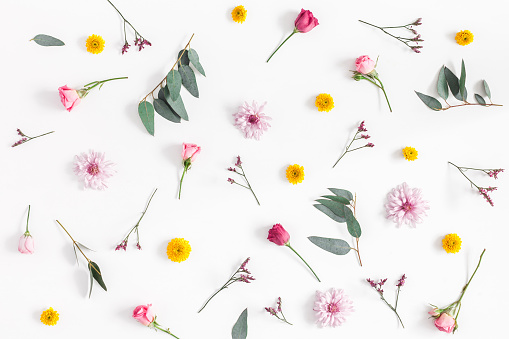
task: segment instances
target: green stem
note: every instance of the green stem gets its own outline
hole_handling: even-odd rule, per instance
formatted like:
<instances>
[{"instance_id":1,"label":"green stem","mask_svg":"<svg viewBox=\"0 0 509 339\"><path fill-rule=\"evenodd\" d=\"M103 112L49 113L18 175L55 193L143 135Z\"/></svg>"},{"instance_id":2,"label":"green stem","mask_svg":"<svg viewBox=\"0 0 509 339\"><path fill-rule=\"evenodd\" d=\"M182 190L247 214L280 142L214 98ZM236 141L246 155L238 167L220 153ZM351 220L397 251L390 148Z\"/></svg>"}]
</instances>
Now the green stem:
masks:
<instances>
[{"instance_id":1,"label":"green stem","mask_svg":"<svg viewBox=\"0 0 509 339\"><path fill-rule=\"evenodd\" d=\"M403 323L399 315L394 307L387 302L383 296L384 295L380 292L377 292L380 294L381 298L386 304L397 316L397 317L401 324L403 328L405 328Z\"/></svg>"},{"instance_id":2,"label":"green stem","mask_svg":"<svg viewBox=\"0 0 509 339\"><path fill-rule=\"evenodd\" d=\"M319 282L321 282L320 280L314 271L309 265L300 255L300 254L291 247L290 243L288 243L284 245L288 247L306 264L306 265L311 271Z\"/></svg>"},{"instance_id":3,"label":"green stem","mask_svg":"<svg viewBox=\"0 0 509 339\"><path fill-rule=\"evenodd\" d=\"M375 76L375 78L379 81L380 85L385 97L389 107L390 111L391 113L392 111L392 109L388 98L382 82L381 81L378 76Z\"/></svg>"},{"instance_id":4,"label":"green stem","mask_svg":"<svg viewBox=\"0 0 509 339\"><path fill-rule=\"evenodd\" d=\"M26 230L25 234L29 234L28 225L29 221L30 209L30 205L29 205L27 217Z\"/></svg>"},{"instance_id":5,"label":"green stem","mask_svg":"<svg viewBox=\"0 0 509 339\"><path fill-rule=\"evenodd\" d=\"M157 187L151 196L144 211L143 212L139 220L136 225L137 226L138 226L145 214L148 209L149 206L153 197L157 191Z\"/></svg>"},{"instance_id":6,"label":"green stem","mask_svg":"<svg viewBox=\"0 0 509 339\"><path fill-rule=\"evenodd\" d=\"M249 189L249 187L248 187L236 182L233 182L236 184L247 189Z\"/></svg>"},{"instance_id":7,"label":"green stem","mask_svg":"<svg viewBox=\"0 0 509 339\"><path fill-rule=\"evenodd\" d=\"M155 322L154 325L155 328L159 330L169 334L173 336L174 338L179 339L179 338L170 332L169 329L167 330L161 327L160 326L159 324Z\"/></svg>"},{"instance_id":8,"label":"green stem","mask_svg":"<svg viewBox=\"0 0 509 339\"><path fill-rule=\"evenodd\" d=\"M29 141L30 140L40 137L53 133L54 133L54 131L50 131L52 132L49 132L39 135L35 137L29 137Z\"/></svg>"},{"instance_id":9,"label":"green stem","mask_svg":"<svg viewBox=\"0 0 509 339\"><path fill-rule=\"evenodd\" d=\"M223 286L218 290L210 297L209 298L198 312L199 313L203 310L212 299L215 296L221 291L226 288L227 288L230 282L230 284L232 283L235 276L239 271L239 269L237 269L237 270Z\"/></svg>"},{"instance_id":10,"label":"green stem","mask_svg":"<svg viewBox=\"0 0 509 339\"><path fill-rule=\"evenodd\" d=\"M272 57L281 47L286 41L296 33L298 33L298 32L297 28L294 28L294 31L282 42L279 46L271 55L266 62L268 63Z\"/></svg>"},{"instance_id":11,"label":"green stem","mask_svg":"<svg viewBox=\"0 0 509 339\"><path fill-rule=\"evenodd\" d=\"M394 309L396 310L397 308L399 297L400 290L400 286L398 286L398 288L396 298L395 305Z\"/></svg>"},{"instance_id":12,"label":"green stem","mask_svg":"<svg viewBox=\"0 0 509 339\"><path fill-rule=\"evenodd\" d=\"M127 22L132 28L135 32L137 34L144 39L137 31L131 23L126 19L125 18L122 14L110 0L107 0L116 11L117 11L124 21L124 34L125 32L125 23Z\"/></svg>"},{"instance_id":13,"label":"green stem","mask_svg":"<svg viewBox=\"0 0 509 339\"><path fill-rule=\"evenodd\" d=\"M243 173L242 175L243 175L249 187L248 187L252 193L256 200L259 206L260 206L260 203L255 194L248 180L246 175L245 174L244 170L241 165L240 167Z\"/></svg>"},{"instance_id":14,"label":"green stem","mask_svg":"<svg viewBox=\"0 0 509 339\"><path fill-rule=\"evenodd\" d=\"M110 81L122 79L128 79L128 77L116 77L118 78L113 78L105 80L99 81L95 81L88 84L84 85L84 88L87 92L87 94L90 90L99 85L107 82ZM87 87L87 86L92 85L93 83L94 85L88 88Z\"/></svg>"},{"instance_id":15,"label":"green stem","mask_svg":"<svg viewBox=\"0 0 509 339\"><path fill-rule=\"evenodd\" d=\"M184 179L184 175L185 175L187 171L189 166L187 164L184 168L184 169L180 182L179 189L179 193L178 198L180 201L181 197L181 191L183 179Z\"/></svg>"},{"instance_id":16,"label":"green stem","mask_svg":"<svg viewBox=\"0 0 509 339\"><path fill-rule=\"evenodd\" d=\"M461 306L461 301L468 287L477 271L480 266L482 258L485 252L485 249L484 249L480 256L479 261L476 268L474 272L470 278L468 282L463 288L461 295L458 301L456 302L459 303Z\"/></svg>"},{"instance_id":17,"label":"green stem","mask_svg":"<svg viewBox=\"0 0 509 339\"><path fill-rule=\"evenodd\" d=\"M479 190L480 189L479 186L478 186L471 180L465 175L461 169L461 167L459 167L451 162L447 162L450 164L456 167L465 178L474 186Z\"/></svg>"},{"instance_id":18,"label":"green stem","mask_svg":"<svg viewBox=\"0 0 509 339\"><path fill-rule=\"evenodd\" d=\"M341 156L336 162L333 166L333 169L337 164L344 156L348 151L352 144L356 139L355 139L357 135L360 132L358 131L357 131L349 145L347 146L345 151Z\"/></svg>"}]
</instances>

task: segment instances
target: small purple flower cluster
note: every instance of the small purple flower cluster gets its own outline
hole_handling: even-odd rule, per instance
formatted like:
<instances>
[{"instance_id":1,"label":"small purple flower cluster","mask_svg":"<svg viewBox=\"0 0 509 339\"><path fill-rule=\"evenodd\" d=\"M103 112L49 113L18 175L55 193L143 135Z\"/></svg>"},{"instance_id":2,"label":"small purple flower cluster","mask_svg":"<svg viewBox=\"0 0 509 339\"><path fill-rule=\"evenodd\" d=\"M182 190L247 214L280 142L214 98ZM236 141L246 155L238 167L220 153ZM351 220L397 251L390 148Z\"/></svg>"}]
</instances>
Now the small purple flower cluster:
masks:
<instances>
[{"instance_id":1,"label":"small purple flower cluster","mask_svg":"<svg viewBox=\"0 0 509 339\"><path fill-rule=\"evenodd\" d=\"M116 246L115 251L122 249L125 251L126 251L127 243L127 239L123 240L120 244Z\"/></svg>"},{"instance_id":2,"label":"small purple flower cluster","mask_svg":"<svg viewBox=\"0 0 509 339\"><path fill-rule=\"evenodd\" d=\"M365 126L365 121L362 121L358 127L356 132L353 138L342 155L341 156L336 162L333 166L333 169L341 159L349 152L350 152L363 148L367 147L371 148L375 146L374 144L370 142L362 146L352 149L350 149L354 141L363 139L367 139L371 138L371 136L367 134L361 134L358 138L358 134L362 132L366 132L368 131L366 127Z\"/></svg>"},{"instance_id":3,"label":"small purple flower cluster","mask_svg":"<svg viewBox=\"0 0 509 339\"><path fill-rule=\"evenodd\" d=\"M491 206L494 206L494 204L491 198L488 193L493 191L497 190L497 187L491 187L491 186L487 188L480 187L478 188L479 192Z\"/></svg>"},{"instance_id":4,"label":"small purple flower cluster","mask_svg":"<svg viewBox=\"0 0 509 339\"><path fill-rule=\"evenodd\" d=\"M138 46L140 51L146 46L144 45L152 46L150 42L144 38L140 36L135 39L135 46Z\"/></svg>"},{"instance_id":5,"label":"small purple flower cluster","mask_svg":"<svg viewBox=\"0 0 509 339\"><path fill-rule=\"evenodd\" d=\"M404 273L403 276L398 280L398 284L395 286L399 287L403 287L404 283L405 285L406 276Z\"/></svg>"},{"instance_id":6,"label":"small purple flower cluster","mask_svg":"<svg viewBox=\"0 0 509 339\"><path fill-rule=\"evenodd\" d=\"M269 313L274 316L278 319L290 325L293 325L287 321L283 313L282 308L282 302L281 297L278 297L276 304L277 304L277 309L276 309L272 307L265 307L265 310ZM279 315L280 313L281 317Z\"/></svg>"},{"instance_id":7,"label":"small purple flower cluster","mask_svg":"<svg viewBox=\"0 0 509 339\"><path fill-rule=\"evenodd\" d=\"M495 170L491 170L487 172L488 176L491 177L495 177L493 178L498 179L497 175L505 170L503 169L493 169Z\"/></svg>"},{"instance_id":8,"label":"small purple flower cluster","mask_svg":"<svg viewBox=\"0 0 509 339\"><path fill-rule=\"evenodd\" d=\"M238 269L235 275L237 275L239 273L244 273L246 274L241 274L240 277L234 277L233 282L238 281L244 282L245 283L249 283L253 280L255 280L255 278L251 276L251 273L246 267L250 259L249 256L242 264Z\"/></svg>"},{"instance_id":9,"label":"small purple flower cluster","mask_svg":"<svg viewBox=\"0 0 509 339\"><path fill-rule=\"evenodd\" d=\"M371 287L372 287L378 292L381 294L383 294L384 291L383 291L382 287L385 283L387 280L387 278L383 279L380 279L378 283L368 278L367 279L368 283L370 283Z\"/></svg>"}]
</instances>

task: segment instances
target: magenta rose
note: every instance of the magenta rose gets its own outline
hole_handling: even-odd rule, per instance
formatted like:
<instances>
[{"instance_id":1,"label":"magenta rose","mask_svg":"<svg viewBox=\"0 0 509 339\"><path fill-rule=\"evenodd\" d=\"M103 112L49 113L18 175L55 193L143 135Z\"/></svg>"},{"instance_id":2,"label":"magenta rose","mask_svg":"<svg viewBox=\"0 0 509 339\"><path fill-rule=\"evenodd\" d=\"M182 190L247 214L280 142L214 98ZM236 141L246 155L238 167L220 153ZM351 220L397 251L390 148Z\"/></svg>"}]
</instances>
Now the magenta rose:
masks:
<instances>
[{"instance_id":1,"label":"magenta rose","mask_svg":"<svg viewBox=\"0 0 509 339\"><path fill-rule=\"evenodd\" d=\"M289 243L290 237L289 233L285 230L281 224L276 224L269 230L268 235L268 240L280 246L287 245L285 244Z\"/></svg>"},{"instance_id":2,"label":"magenta rose","mask_svg":"<svg viewBox=\"0 0 509 339\"><path fill-rule=\"evenodd\" d=\"M70 112L74 107L75 106L80 103L81 100L80 97L75 89L70 88L66 85L59 88L58 89L62 104L63 104L66 109Z\"/></svg>"},{"instance_id":3,"label":"magenta rose","mask_svg":"<svg viewBox=\"0 0 509 339\"><path fill-rule=\"evenodd\" d=\"M31 235L30 235L25 234L20 237L18 246L18 250L20 253L27 254L33 254L34 252L34 241Z\"/></svg>"},{"instance_id":4,"label":"magenta rose","mask_svg":"<svg viewBox=\"0 0 509 339\"><path fill-rule=\"evenodd\" d=\"M193 163L196 157L201 151L201 147L200 147L195 144L187 143L183 143L182 156L182 158L185 162L188 158Z\"/></svg>"},{"instance_id":5,"label":"magenta rose","mask_svg":"<svg viewBox=\"0 0 509 339\"><path fill-rule=\"evenodd\" d=\"M358 57L355 62L357 72L358 72L362 74L368 74L372 72L375 68L376 63L366 55L365 55Z\"/></svg>"},{"instance_id":6,"label":"magenta rose","mask_svg":"<svg viewBox=\"0 0 509 339\"><path fill-rule=\"evenodd\" d=\"M442 313L438 318L436 318L434 323L437 328L441 331L448 333L452 333L456 325L456 321L453 317L446 313Z\"/></svg>"},{"instance_id":7,"label":"magenta rose","mask_svg":"<svg viewBox=\"0 0 509 339\"><path fill-rule=\"evenodd\" d=\"M147 304L149 305L140 305L135 308L133 312L133 318L134 318L139 321L142 325L147 326L148 326L154 321L155 317L154 313L151 309L152 304Z\"/></svg>"},{"instance_id":8,"label":"magenta rose","mask_svg":"<svg viewBox=\"0 0 509 339\"><path fill-rule=\"evenodd\" d=\"M301 33L307 33L319 24L317 19L314 17L312 12L308 10L301 9L301 11L295 21L295 29L297 30Z\"/></svg>"}]
</instances>

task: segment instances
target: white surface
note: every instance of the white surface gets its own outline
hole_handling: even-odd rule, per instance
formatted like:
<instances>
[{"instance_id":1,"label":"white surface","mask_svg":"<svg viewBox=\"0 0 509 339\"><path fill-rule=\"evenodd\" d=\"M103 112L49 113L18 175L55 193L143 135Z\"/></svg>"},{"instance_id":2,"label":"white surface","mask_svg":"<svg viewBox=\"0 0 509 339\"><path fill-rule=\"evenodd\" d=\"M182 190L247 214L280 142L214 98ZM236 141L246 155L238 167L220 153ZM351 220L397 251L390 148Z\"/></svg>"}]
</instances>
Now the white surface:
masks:
<instances>
[{"instance_id":1,"label":"white surface","mask_svg":"<svg viewBox=\"0 0 509 339\"><path fill-rule=\"evenodd\" d=\"M455 300L473 269L483 248L487 249L482 265L464 299L456 338L494 337L503 330L508 311L501 301L505 295L508 229L504 209L509 201L506 173L496 182L486 177L473 176L481 184L501 187L492 194L496 207L489 206L447 160L463 166L508 168L506 127L508 122L507 108L460 108L434 113L419 100L412 90L434 95L438 71L443 63L458 73L463 57L467 67L467 87L471 96L480 90L481 79L489 81L495 102L508 105L505 76L507 49L501 1L425 2L391 1L246 1L247 20L242 26L231 21L230 13L237 1L120 1L114 3L154 46L122 56L122 21L106 1L1 1L3 39L2 58L1 190L3 231L0 249L0 332L2 338L86 338L90 337L161 338L169 335L148 330L130 317L135 305L152 303L160 322L181 338L229 338L232 326L243 309L249 307L249 338L316 338L359 337L425 338L443 336L427 318L428 302L443 306ZM156 115L156 137L147 134L137 114L137 102L165 76L193 32L193 42L208 76L198 75L199 100L182 90L190 121L175 125ZM360 268L353 253L340 258L320 250L305 238L312 235L350 239L345 226L334 222L313 207L313 200L327 193L326 187L345 188L357 193L357 214L363 230L360 244L364 267ZM416 229L398 228L384 217L384 198L391 188L406 181L412 187L421 187L431 206L429 216ZM341 328L320 329L314 323L314 291L334 287L343 288L354 301L355 312ZM118 171L105 191L83 190L72 170L73 156L90 149L105 152ZM246 140L233 125L232 114L244 100L266 102L272 126L261 141ZM97 250L89 255L102 269L108 293L95 286L91 300L87 298L87 270L75 265L71 242L54 220L59 219L77 240ZM360 19L383 25L403 24L423 16L423 25L417 28L425 40L422 54L417 55L397 41L356 21ZM386 278L393 285L404 272L408 277L398 308L407 329L401 329L394 314L381 302L364 278ZM389 114L382 93L369 83L350 80L355 58L363 54L380 57L378 71L388 91L394 113ZM126 75L130 79L108 83L99 91L94 91L70 114L62 108L56 88L65 84L76 88L91 81ZM257 280L249 285L237 284L219 294L200 315L196 311L248 255L252 258L249 267ZM292 234L292 244L323 279L319 284L293 253L266 241L267 230L279 222ZM293 21L302 7L313 11L321 24L311 32L294 36L267 65L265 60L292 29ZM363 119L376 146L347 155L333 171L331 167ZM204 149L186 177L181 201L176 200L181 164L181 142L195 142ZM155 187L159 188L140 227L142 251L135 250L132 237L126 254L112 250L139 217ZM247 174L262 204L259 208L249 191L226 183L235 155L241 155ZM166 244L174 237L185 237L192 245L191 257L179 265L166 258ZM36 241L35 255L17 253L17 238L24 232L27 204L32 204L30 230ZM453 256L441 250L441 238L455 232L463 239L462 250ZM295 326L284 325L264 311L264 306L273 306L278 295L283 299L285 315ZM45 48L27 41L41 32L64 40L65 48ZM285 179L285 167L295 163L305 166L304 183L292 186ZM103 35L107 47L99 56L86 53L85 40L91 34ZM336 107L329 113L316 112L313 99L322 92L332 94ZM16 127L30 135L55 130L53 134L13 149L9 146L17 140ZM41 312L51 306L61 314L57 327L46 327L39 321ZM475 43L464 47L455 44L454 33L465 28L475 33ZM407 163L399 153L404 146L413 146L419 151L419 160ZM393 289L386 286L389 301Z\"/></svg>"}]
</instances>

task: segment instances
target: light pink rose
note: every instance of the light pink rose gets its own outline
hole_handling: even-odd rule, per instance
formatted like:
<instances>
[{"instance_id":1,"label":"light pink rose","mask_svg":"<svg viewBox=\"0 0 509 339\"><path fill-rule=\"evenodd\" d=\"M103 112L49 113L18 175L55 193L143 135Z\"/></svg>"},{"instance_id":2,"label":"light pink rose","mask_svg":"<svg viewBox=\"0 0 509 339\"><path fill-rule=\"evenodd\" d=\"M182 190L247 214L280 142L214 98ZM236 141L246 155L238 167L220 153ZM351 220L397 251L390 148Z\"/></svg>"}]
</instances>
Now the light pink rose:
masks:
<instances>
[{"instance_id":1,"label":"light pink rose","mask_svg":"<svg viewBox=\"0 0 509 339\"><path fill-rule=\"evenodd\" d=\"M301 9L301 11L295 21L295 28L301 33L307 33L319 24L317 19L314 17L312 12L308 10Z\"/></svg>"},{"instance_id":2,"label":"light pink rose","mask_svg":"<svg viewBox=\"0 0 509 339\"><path fill-rule=\"evenodd\" d=\"M25 234L20 237L18 246L18 250L20 253L27 254L33 254L34 252L34 241L31 235L27 234Z\"/></svg>"},{"instance_id":3,"label":"light pink rose","mask_svg":"<svg viewBox=\"0 0 509 339\"><path fill-rule=\"evenodd\" d=\"M182 158L185 162L188 158L193 163L196 157L201 151L201 147L197 146L196 144L184 143L183 144L182 154Z\"/></svg>"},{"instance_id":4,"label":"light pink rose","mask_svg":"<svg viewBox=\"0 0 509 339\"><path fill-rule=\"evenodd\" d=\"M358 57L355 62L357 72L358 72L362 74L368 74L372 72L375 68L376 63L366 55L365 55Z\"/></svg>"},{"instance_id":5,"label":"light pink rose","mask_svg":"<svg viewBox=\"0 0 509 339\"><path fill-rule=\"evenodd\" d=\"M429 314L429 315L433 317L439 316L441 314L437 312L438 310L439 309L435 308L427 313Z\"/></svg>"},{"instance_id":6,"label":"light pink rose","mask_svg":"<svg viewBox=\"0 0 509 339\"><path fill-rule=\"evenodd\" d=\"M81 100L79 96L77 91L65 85L59 88L58 89L62 104L63 104L66 109L70 112L74 107L75 106L80 103Z\"/></svg>"},{"instance_id":7,"label":"light pink rose","mask_svg":"<svg viewBox=\"0 0 509 339\"><path fill-rule=\"evenodd\" d=\"M455 319L453 317L446 313L442 313L435 321L434 323L437 328L441 331L448 333L450 333L454 330L456 323Z\"/></svg>"},{"instance_id":8,"label":"light pink rose","mask_svg":"<svg viewBox=\"0 0 509 339\"><path fill-rule=\"evenodd\" d=\"M140 305L135 308L133 312L133 318L134 318L139 321L142 325L147 326L148 326L154 321L155 317L155 315L151 309L152 304L147 304L149 305Z\"/></svg>"},{"instance_id":9,"label":"light pink rose","mask_svg":"<svg viewBox=\"0 0 509 339\"><path fill-rule=\"evenodd\" d=\"M289 234L284 228L281 224L276 224L269 230L268 235L268 240L280 246L282 246L288 243L290 239L290 235Z\"/></svg>"}]
</instances>

